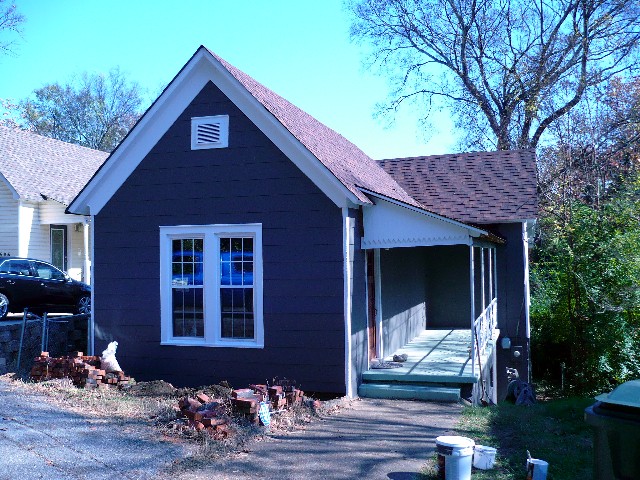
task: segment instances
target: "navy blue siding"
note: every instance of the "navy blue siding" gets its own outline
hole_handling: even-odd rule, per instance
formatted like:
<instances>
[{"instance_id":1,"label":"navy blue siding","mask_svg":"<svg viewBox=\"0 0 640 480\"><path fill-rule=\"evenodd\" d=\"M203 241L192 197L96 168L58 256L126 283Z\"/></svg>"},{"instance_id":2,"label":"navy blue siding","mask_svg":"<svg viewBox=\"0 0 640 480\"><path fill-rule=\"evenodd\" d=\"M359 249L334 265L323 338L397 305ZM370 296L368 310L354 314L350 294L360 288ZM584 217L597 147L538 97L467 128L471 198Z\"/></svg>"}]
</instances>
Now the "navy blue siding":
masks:
<instances>
[{"instance_id":1,"label":"navy blue siding","mask_svg":"<svg viewBox=\"0 0 640 480\"><path fill-rule=\"evenodd\" d=\"M276 376L295 380L306 390L344 392L344 345L342 212L212 84L208 84L185 110L95 219L95 256L94 263L96 350L101 351L109 340L119 340L118 360L127 372L140 379L162 378L177 385L195 385L228 380L233 386L245 386L251 382L263 382ZM248 349L160 346L159 225L218 224L263 223L264 317L265 349ZM230 118L229 149L190 151L190 117L227 114Z\"/></svg>"},{"instance_id":2,"label":"navy blue siding","mask_svg":"<svg viewBox=\"0 0 640 480\"><path fill-rule=\"evenodd\" d=\"M528 248L523 242L523 226L520 222L510 224L499 224L491 227L497 234L506 239L506 244L497 246L498 305L498 327L501 331L501 338L508 336L511 340L512 349L503 350L498 343L497 353L498 400L506 398L507 386L506 367L516 368L520 374L520 378L526 380L529 374L529 339L527 338L525 312L525 276L524 249ZM513 356L513 350L515 346L522 347L522 355L518 357Z\"/></svg>"},{"instance_id":3,"label":"navy blue siding","mask_svg":"<svg viewBox=\"0 0 640 480\"><path fill-rule=\"evenodd\" d=\"M436 329L441 328L470 328L471 323L470 300L470 288L469 247L465 245L454 245L452 246L433 246L425 249L427 278L427 327ZM480 267L476 268L476 276L479 277ZM475 250L479 255L479 249Z\"/></svg>"},{"instance_id":4,"label":"navy blue siding","mask_svg":"<svg viewBox=\"0 0 640 480\"><path fill-rule=\"evenodd\" d=\"M422 247L415 248L398 248L380 251L381 273L381 283L383 336L384 354L389 355L417 336L426 326L427 275L425 255L428 248Z\"/></svg>"}]
</instances>

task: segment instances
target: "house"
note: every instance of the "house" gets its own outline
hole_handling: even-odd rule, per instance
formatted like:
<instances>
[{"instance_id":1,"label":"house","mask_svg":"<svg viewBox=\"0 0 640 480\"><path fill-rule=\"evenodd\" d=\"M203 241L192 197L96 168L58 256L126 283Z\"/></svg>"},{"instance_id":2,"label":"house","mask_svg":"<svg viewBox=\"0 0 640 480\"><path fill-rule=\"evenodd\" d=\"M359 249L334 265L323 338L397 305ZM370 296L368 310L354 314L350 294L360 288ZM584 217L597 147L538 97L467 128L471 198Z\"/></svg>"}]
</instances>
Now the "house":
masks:
<instances>
[{"instance_id":1,"label":"house","mask_svg":"<svg viewBox=\"0 0 640 480\"><path fill-rule=\"evenodd\" d=\"M287 376L307 390L371 396L390 396L455 400L470 390L476 399L485 396L494 400L506 393L506 366L517 366L522 376L528 375L528 285L526 228L536 215L536 159L532 151L483 153L375 161L343 137L214 54L201 46L75 199L67 210L94 218L94 351L100 351L111 340L119 341L119 364L138 379L162 378L178 385L196 385L226 380L235 386ZM395 353L407 353L408 362L396 365L386 361Z\"/></svg>"},{"instance_id":2,"label":"house","mask_svg":"<svg viewBox=\"0 0 640 480\"><path fill-rule=\"evenodd\" d=\"M74 279L89 282L90 251L89 216L80 217L66 213L65 209L107 157L106 153L45 137L26 131L0 126L0 256L15 256L36 258L50 262L68 273Z\"/></svg>"}]
</instances>

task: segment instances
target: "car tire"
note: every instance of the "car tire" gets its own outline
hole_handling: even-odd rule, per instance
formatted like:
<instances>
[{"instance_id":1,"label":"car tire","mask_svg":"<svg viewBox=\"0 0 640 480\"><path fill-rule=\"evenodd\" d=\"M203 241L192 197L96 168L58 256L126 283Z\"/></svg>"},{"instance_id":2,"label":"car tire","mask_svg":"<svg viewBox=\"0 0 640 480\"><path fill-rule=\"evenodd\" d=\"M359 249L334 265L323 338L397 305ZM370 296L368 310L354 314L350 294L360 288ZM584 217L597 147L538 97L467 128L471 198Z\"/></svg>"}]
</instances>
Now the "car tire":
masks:
<instances>
[{"instance_id":1,"label":"car tire","mask_svg":"<svg viewBox=\"0 0 640 480\"><path fill-rule=\"evenodd\" d=\"M9 311L9 300L7 296L3 294L0 293L0 320L4 319L7 315Z\"/></svg>"},{"instance_id":2,"label":"car tire","mask_svg":"<svg viewBox=\"0 0 640 480\"><path fill-rule=\"evenodd\" d=\"M77 303L75 313L78 314L90 314L91 312L91 297L87 295L80 297Z\"/></svg>"}]
</instances>

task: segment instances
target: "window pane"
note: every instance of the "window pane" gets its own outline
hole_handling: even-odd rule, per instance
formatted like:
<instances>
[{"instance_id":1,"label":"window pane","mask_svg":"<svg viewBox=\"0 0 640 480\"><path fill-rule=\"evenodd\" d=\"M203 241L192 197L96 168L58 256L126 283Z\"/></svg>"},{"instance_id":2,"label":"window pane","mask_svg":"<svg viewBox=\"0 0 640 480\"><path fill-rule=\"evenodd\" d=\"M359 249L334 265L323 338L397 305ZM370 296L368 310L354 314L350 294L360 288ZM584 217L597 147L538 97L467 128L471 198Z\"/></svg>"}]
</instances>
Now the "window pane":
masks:
<instances>
[{"instance_id":1,"label":"window pane","mask_svg":"<svg viewBox=\"0 0 640 480\"><path fill-rule=\"evenodd\" d=\"M231 241L231 251L234 252L242 252L242 238L232 238Z\"/></svg>"},{"instance_id":2,"label":"window pane","mask_svg":"<svg viewBox=\"0 0 640 480\"><path fill-rule=\"evenodd\" d=\"M221 253L226 253L230 252L230 245L231 239L227 238L221 238L220 241L220 249Z\"/></svg>"},{"instance_id":3,"label":"window pane","mask_svg":"<svg viewBox=\"0 0 640 480\"><path fill-rule=\"evenodd\" d=\"M173 337L204 337L203 295L203 288L172 288L173 313Z\"/></svg>"},{"instance_id":4,"label":"window pane","mask_svg":"<svg viewBox=\"0 0 640 480\"><path fill-rule=\"evenodd\" d=\"M172 247L173 251L172 258L172 286L189 285L203 285L203 253L204 239L192 238L190 239L181 239L172 241Z\"/></svg>"},{"instance_id":5,"label":"window pane","mask_svg":"<svg viewBox=\"0 0 640 480\"><path fill-rule=\"evenodd\" d=\"M233 262L232 264L232 268L231 283L234 285L242 285L242 272L243 268L242 266L242 262Z\"/></svg>"},{"instance_id":6,"label":"window pane","mask_svg":"<svg viewBox=\"0 0 640 480\"><path fill-rule=\"evenodd\" d=\"M244 262L243 265L243 284L249 286L253 285L253 262L249 261L250 262Z\"/></svg>"},{"instance_id":7,"label":"window pane","mask_svg":"<svg viewBox=\"0 0 640 480\"><path fill-rule=\"evenodd\" d=\"M220 293L221 309L221 334L223 338L254 338L253 296L253 288L222 288Z\"/></svg>"},{"instance_id":8,"label":"window pane","mask_svg":"<svg viewBox=\"0 0 640 480\"><path fill-rule=\"evenodd\" d=\"M252 260L253 258L253 238L248 237L250 238L244 238L243 241L243 254L244 252L243 260Z\"/></svg>"}]
</instances>

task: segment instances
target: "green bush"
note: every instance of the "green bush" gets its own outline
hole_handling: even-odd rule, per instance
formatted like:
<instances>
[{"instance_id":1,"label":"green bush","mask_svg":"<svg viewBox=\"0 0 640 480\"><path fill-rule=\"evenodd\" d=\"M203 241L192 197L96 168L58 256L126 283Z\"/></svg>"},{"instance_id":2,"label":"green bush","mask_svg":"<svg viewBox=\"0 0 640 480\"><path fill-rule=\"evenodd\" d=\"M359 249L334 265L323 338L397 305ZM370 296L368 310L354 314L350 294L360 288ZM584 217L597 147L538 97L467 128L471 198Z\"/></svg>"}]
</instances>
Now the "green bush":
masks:
<instances>
[{"instance_id":1,"label":"green bush","mask_svg":"<svg viewBox=\"0 0 640 480\"><path fill-rule=\"evenodd\" d=\"M547 212L540 220L539 242L534 252L531 273L532 295L531 315L534 374L543 375L557 381L560 377L562 363L566 365L564 386L570 393L587 394L609 390L621 382L640 377L640 203L637 190L640 184L637 180L624 186L599 205L591 205L575 200L571 201L562 212Z\"/></svg>"}]
</instances>

